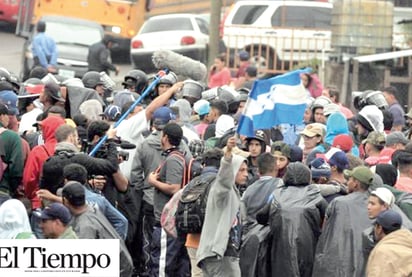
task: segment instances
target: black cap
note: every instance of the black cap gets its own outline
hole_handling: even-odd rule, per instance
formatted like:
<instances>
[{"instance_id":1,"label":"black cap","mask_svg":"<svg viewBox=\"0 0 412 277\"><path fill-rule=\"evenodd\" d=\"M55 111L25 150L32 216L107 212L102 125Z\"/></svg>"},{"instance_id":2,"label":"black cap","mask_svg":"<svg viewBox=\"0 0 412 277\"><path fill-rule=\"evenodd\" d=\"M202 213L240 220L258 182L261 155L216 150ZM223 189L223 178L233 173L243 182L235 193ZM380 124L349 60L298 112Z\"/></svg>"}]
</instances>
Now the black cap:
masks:
<instances>
[{"instance_id":1,"label":"black cap","mask_svg":"<svg viewBox=\"0 0 412 277\"><path fill-rule=\"evenodd\" d=\"M62 196L68 200L71 205L76 206L81 206L85 204L85 187L78 182L74 181L71 182L68 182L64 187L62 191Z\"/></svg>"},{"instance_id":2,"label":"black cap","mask_svg":"<svg viewBox=\"0 0 412 277\"><path fill-rule=\"evenodd\" d=\"M0 115L5 115L3 114L9 115L13 114L8 108L6 105L0 103Z\"/></svg>"},{"instance_id":3,"label":"black cap","mask_svg":"<svg viewBox=\"0 0 412 277\"><path fill-rule=\"evenodd\" d=\"M64 97L63 99L60 90L60 86L56 84L52 83L47 83L45 86L45 93L50 96L50 97L56 101L61 102L65 102L65 101Z\"/></svg>"}]
</instances>

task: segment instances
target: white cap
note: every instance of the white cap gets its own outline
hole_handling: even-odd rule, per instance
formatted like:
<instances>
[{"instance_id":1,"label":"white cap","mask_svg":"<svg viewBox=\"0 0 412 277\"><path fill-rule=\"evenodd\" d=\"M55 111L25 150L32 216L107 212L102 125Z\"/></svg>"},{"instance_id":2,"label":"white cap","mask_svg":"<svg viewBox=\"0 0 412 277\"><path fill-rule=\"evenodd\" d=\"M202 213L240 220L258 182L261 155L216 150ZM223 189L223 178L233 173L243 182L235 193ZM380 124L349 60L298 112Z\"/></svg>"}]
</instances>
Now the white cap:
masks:
<instances>
[{"instance_id":1,"label":"white cap","mask_svg":"<svg viewBox=\"0 0 412 277\"><path fill-rule=\"evenodd\" d=\"M388 189L383 187L380 187L371 192L371 195L373 195L377 197L389 206L391 206L394 204L395 200L395 198L392 192Z\"/></svg>"}]
</instances>

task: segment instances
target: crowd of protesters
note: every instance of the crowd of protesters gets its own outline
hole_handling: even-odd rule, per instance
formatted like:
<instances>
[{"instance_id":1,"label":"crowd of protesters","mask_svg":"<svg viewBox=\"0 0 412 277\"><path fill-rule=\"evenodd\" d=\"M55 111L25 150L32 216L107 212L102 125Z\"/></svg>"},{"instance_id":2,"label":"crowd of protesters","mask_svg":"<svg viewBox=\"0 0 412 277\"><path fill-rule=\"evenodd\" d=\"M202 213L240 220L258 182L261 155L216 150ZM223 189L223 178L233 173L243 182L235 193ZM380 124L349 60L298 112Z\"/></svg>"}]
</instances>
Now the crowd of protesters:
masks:
<instances>
[{"instance_id":1,"label":"crowd of protesters","mask_svg":"<svg viewBox=\"0 0 412 277\"><path fill-rule=\"evenodd\" d=\"M393 86L378 91L366 91L353 99L352 110L339 102L339 90L333 86L323 86L314 74L302 74L302 85L307 90L306 109L300 125L283 124L264 130L256 130L253 136L245 137L235 132L257 73L256 68L248 63L248 52L241 51L238 56L240 63L239 72L231 72L224 64L225 59L219 55L210 71L209 85L192 79L183 80L172 72L160 78L146 98L135 106L135 102L155 78L139 70L132 70L124 76L123 89L110 86L99 72L90 71L81 79L65 79L50 73L43 67L36 67L31 71L29 79L20 81L4 68L0 68L0 153L1 157L0 202L0 239L120 239L120 276L412 276L412 143L410 139L412 110L406 114L397 100L398 92ZM202 167L197 170L198 177L212 178L201 232L171 235L162 224L164 209L189 181L186 174L192 158ZM115 129L112 125L126 112L130 112ZM108 138L100 148L94 148L105 134Z\"/></svg>"}]
</instances>

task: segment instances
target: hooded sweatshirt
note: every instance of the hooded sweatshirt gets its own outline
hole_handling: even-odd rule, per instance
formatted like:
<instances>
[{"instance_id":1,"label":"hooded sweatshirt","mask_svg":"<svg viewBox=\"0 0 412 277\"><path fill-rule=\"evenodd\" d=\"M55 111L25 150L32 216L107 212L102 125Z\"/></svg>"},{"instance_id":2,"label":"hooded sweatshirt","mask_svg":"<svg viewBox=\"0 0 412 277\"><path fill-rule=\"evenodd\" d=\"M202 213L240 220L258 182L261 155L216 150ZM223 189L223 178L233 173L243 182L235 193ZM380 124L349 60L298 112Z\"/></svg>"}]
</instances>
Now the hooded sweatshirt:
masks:
<instances>
[{"instance_id":1,"label":"hooded sweatshirt","mask_svg":"<svg viewBox=\"0 0 412 277\"><path fill-rule=\"evenodd\" d=\"M339 112L335 112L330 115L327 120L326 127L326 134L324 140L327 146L332 146L334 138L338 135L345 134L349 135L349 131L348 124L347 120L343 114ZM317 154L326 152L330 149L325 149L325 145L321 144L321 145L316 146L314 150L308 155L307 164L317 157ZM359 151L355 144L352 148L351 153L356 156L359 156Z\"/></svg>"},{"instance_id":2,"label":"hooded sweatshirt","mask_svg":"<svg viewBox=\"0 0 412 277\"><path fill-rule=\"evenodd\" d=\"M149 184L147 176L149 176L151 172L155 171L164 159L166 157L162 156L163 151L161 145L161 131L153 131L137 148L133 160L132 164L131 173L131 181L134 186L139 190L143 190L144 194L143 199L152 206L153 204L154 188ZM187 144L182 141L178 148L185 153L191 153L187 145Z\"/></svg>"},{"instance_id":3,"label":"hooded sweatshirt","mask_svg":"<svg viewBox=\"0 0 412 277\"><path fill-rule=\"evenodd\" d=\"M28 238L35 238L32 232L29 221L26 209L20 200L14 199L10 199L3 203L0 207L0 239L5 239Z\"/></svg>"},{"instance_id":4,"label":"hooded sweatshirt","mask_svg":"<svg viewBox=\"0 0 412 277\"><path fill-rule=\"evenodd\" d=\"M199 265L207 257L213 257L222 258L225 254L230 236L230 231L239 213L240 205L240 195L235 183L235 177L242 164L246 159L238 155L234 155L228 159L223 156L217 177L210 190L206 208L206 213L201 235L199 247L197 251L197 261Z\"/></svg>"},{"instance_id":5,"label":"hooded sweatshirt","mask_svg":"<svg viewBox=\"0 0 412 277\"><path fill-rule=\"evenodd\" d=\"M43 164L48 158L54 154L57 142L55 138L55 132L59 126L65 124L64 119L58 116L50 116L45 119L41 123L43 132L43 136L45 141L44 145L35 146L29 154L24 170L23 175L23 183L25 191L25 194L32 204L32 209L40 208L41 204L40 200L36 194L39 188L39 183L40 177L42 170Z\"/></svg>"}]
</instances>

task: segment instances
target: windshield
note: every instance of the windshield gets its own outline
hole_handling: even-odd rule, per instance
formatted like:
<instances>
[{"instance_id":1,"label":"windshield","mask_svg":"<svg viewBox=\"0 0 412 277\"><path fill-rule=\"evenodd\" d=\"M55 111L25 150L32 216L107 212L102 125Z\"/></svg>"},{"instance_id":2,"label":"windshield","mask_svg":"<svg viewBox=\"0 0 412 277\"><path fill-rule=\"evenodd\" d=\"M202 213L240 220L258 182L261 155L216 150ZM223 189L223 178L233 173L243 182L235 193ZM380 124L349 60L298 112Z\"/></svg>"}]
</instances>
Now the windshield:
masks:
<instances>
[{"instance_id":1,"label":"windshield","mask_svg":"<svg viewBox=\"0 0 412 277\"><path fill-rule=\"evenodd\" d=\"M166 31L187 30L191 31L193 30L193 26L190 19L188 18L180 18L174 17L176 18L167 18L152 20L148 21L144 26L140 33L142 34L146 33L159 32Z\"/></svg>"},{"instance_id":2,"label":"windshield","mask_svg":"<svg viewBox=\"0 0 412 277\"><path fill-rule=\"evenodd\" d=\"M102 34L100 29L95 27L78 25L70 23L57 22L47 21L46 33L54 39L57 44L76 44L89 46L101 40L102 38Z\"/></svg>"},{"instance_id":3,"label":"windshield","mask_svg":"<svg viewBox=\"0 0 412 277\"><path fill-rule=\"evenodd\" d=\"M267 5L246 5L239 7L238 11L237 11L232 20L232 24L236 24L249 25L253 24L262 14L268 7Z\"/></svg>"}]
</instances>

